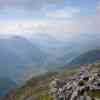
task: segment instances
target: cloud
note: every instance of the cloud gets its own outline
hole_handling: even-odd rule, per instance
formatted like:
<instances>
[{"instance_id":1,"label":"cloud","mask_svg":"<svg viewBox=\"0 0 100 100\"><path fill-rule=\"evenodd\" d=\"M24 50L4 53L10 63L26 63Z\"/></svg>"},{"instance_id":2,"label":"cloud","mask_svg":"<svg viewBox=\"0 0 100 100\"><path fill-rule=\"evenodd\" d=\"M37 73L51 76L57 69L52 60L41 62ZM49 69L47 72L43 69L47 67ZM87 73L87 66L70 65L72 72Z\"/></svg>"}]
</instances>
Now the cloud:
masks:
<instances>
[{"instance_id":1,"label":"cloud","mask_svg":"<svg viewBox=\"0 0 100 100\"><path fill-rule=\"evenodd\" d=\"M80 9L72 7L65 7L67 8L60 9L49 11L47 12L46 16L52 18L71 18L76 16L80 14Z\"/></svg>"},{"instance_id":2,"label":"cloud","mask_svg":"<svg viewBox=\"0 0 100 100\"><path fill-rule=\"evenodd\" d=\"M38 11L34 11L33 13L40 14L37 16L40 16L40 19L29 19L25 20L23 17L23 20L16 20L0 21L0 33L7 34L11 34L26 35L31 34L46 33L56 37L71 37L77 35L75 34L88 33L100 33L100 27L99 29L100 23L100 19L99 21L100 15L98 11L96 14L90 15L81 15L81 10L79 7L69 6L58 7L54 4L60 5L58 4L63 3L63 0L46 0L41 1L37 0L38 1L34 0L33 1L29 0L30 1L26 0L22 1L17 0L7 0L7 2L4 1L0 1L0 5L6 5L6 4L11 7L15 7L22 8L25 6L25 9L29 10L32 6L32 10L35 10L35 7L30 5L29 9L28 7L31 1L32 5L34 5L39 6L39 8L37 6ZM27 15L34 17L34 14L31 14L30 10L26 15L24 10L19 10L19 11L14 8L16 10L10 11L12 12L17 11L15 12L20 11L21 16L22 15L24 15L24 17ZM4 9L3 10L2 12L4 13L4 11L6 12L5 14L9 15L11 17L9 14L9 9ZM45 17L47 19L42 19L41 17ZM99 3L97 6L98 10L99 8ZM15 6L13 5L14 3L15 5ZM40 7L41 10L39 10ZM8 10L8 14L7 11L7 10ZM17 12L17 14L16 17L18 14ZM42 5L40 6L38 5ZM8 2L9 1L9 4ZM42 9L41 7L42 6Z\"/></svg>"},{"instance_id":3,"label":"cloud","mask_svg":"<svg viewBox=\"0 0 100 100\"><path fill-rule=\"evenodd\" d=\"M55 21L49 21L45 27L46 27L46 31L47 33L51 33L56 34L54 33L58 34L62 34L65 33L63 34L68 33L74 33L78 32L78 28L77 30L78 26L78 23L74 21L66 21L64 20L60 21L62 20L58 21L57 20Z\"/></svg>"},{"instance_id":4,"label":"cloud","mask_svg":"<svg viewBox=\"0 0 100 100\"><path fill-rule=\"evenodd\" d=\"M26 19L24 18L29 19L33 19L34 17L38 18L42 18L47 16L46 15L48 12L49 7L54 5L55 7L60 8L58 7L63 6L64 2L64 0L0 0L0 19L5 19L3 20L8 19Z\"/></svg>"},{"instance_id":5,"label":"cloud","mask_svg":"<svg viewBox=\"0 0 100 100\"><path fill-rule=\"evenodd\" d=\"M41 33L41 34L45 33L57 38L66 37L66 34L68 37L68 33L70 36L70 33L78 32L78 28L77 30L78 26L75 24L74 26L73 22L69 21L66 22L61 20L60 21L52 20L44 20L44 21L42 20L38 21L40 20L29 21L23 20L25 21L0 21L0 34L11 35L15 35L28 36L32 34L34 36L36 34Z\"/></svg>"},{"instance_id":6,"label":"cloud","mask_svg":"<svg viewBox=\"0 0 100 100\"><path fill-rule=\"evenodd\" d=\"M80 25L81 27L80 28L81 32L84 32L87 33L85 32L90 33L100 33L100 27L99 29L100 23L100 19L99 21L100 15L100 14L97 13L97 14L93 16L89 16L81 18L80 21ZM81 23L82 23L82 24L81 25Z\"/></svg>"},{"instance_id":7,"label":"cloud","mask_svg":"<svg viewBox=\"0 0 100 100\"><path fill-rule=\"evenodd\" d=\"M20 35L24 35L22 36L26 35L28 36L30 34L46 33L51 35L55 37L64 38L70 36L68 37L72 37L76 35L80 35L82 33L92 33L90 34L100 33L100 22L99 17L100 19L100 14L96 13L98 14L91 16L81 16L77 18L73 19L65 20L67 19L57 19L41 20L25 20L21 21L23 20L15 21L0 21L0 34L9 34L16 35L14 34Z\"/></svg>"},{"instance_id":8,"label":"cloud","mask_svg":"<svg viewBox=\"0 0 100 100\"><path fill-rule=\"evenodd\" d=\"M35 33L39 30L42 30L40 28L44 26L45 25L47 25L42 21L34 21L26 20L20 21L21 20L17 21L0 21L0 34L11 35L20 35L24 36L25 35L29 35L31 33Z\"/></svg>"},{"instance_id":9,"label":"cloud","mask_svg":"<svg viewBox=\"0 0 100 100\"><path fill-rule=\"evenodd\" d=\"M12 8L22 9L26 10L24 9L29 10L38 10L42 8L44 6L49 4L53 4L58 5L64 3L64 0L0 0L0 8L7 8L5 7Z\"/></svg>"},{"instance_id":10,"label":"cloud","mask_svg":"<svg viewBox=\"0 0 100 100\"><path fill-rule=\"evenodd\" d=\"M96 8L97 12L100 12L100 2L98 2Z\"/></svg>"}]
</instances>

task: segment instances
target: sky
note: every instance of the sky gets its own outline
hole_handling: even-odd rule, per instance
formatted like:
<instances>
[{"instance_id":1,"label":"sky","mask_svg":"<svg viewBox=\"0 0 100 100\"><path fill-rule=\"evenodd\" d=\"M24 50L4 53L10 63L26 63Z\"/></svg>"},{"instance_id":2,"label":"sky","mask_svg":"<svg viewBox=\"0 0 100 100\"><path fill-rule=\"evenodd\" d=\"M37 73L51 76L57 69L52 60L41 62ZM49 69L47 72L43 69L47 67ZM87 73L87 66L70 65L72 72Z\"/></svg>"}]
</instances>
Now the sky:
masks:
<instances>
[{"instance_id":1,"label":"sky","mask_svg":"<svg viewBox=\"0 0 100 100\"><path fill-rule=\"evenodd\" d=\"M99 21L100 15L100 0L0 0L0 34L3 35L19 35L26 36L31 34L46 33L48 34L56 37L73 36L77 34L88 33L92 34L96 33L100 33L100 27L99 29L100 23L100 19Z\"/></svg>"}]
</instances>

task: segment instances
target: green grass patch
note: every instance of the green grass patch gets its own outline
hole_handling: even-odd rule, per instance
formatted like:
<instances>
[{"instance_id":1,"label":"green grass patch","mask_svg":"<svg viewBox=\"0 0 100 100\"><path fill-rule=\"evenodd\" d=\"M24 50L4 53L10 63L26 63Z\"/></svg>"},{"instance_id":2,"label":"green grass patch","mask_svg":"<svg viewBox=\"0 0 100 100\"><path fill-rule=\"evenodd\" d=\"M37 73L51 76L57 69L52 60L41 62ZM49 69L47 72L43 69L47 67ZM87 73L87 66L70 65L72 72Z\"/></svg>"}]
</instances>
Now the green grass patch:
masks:
<instances>
[{"instance_id":1,"label":"green grass patch","mask_svg":"<svg viewBox=\"0 0 100 100\"><path fill-rule=\"evenodd\" d=\"M88 94L88 96L95 97L100 99L100 90L92 90L94 91L90 91L86 94Z\"/></svg>"},{"instance_id":2,"label":"green grass patch","mask_svg":"<svg viewBox=\"0 0 100 100\"><path fill-rule=\"evenodd\" d=\"M49 90L49 85L53 78L54 77L56 77L60 79L66 79L70 76L72 76L78 72L79 70L79 68L71 68L73 69L69 68L71 69L67 69L59 73L57 72L49 72L42 75L40 75L36 77L34 77L28 81L27 81L25 85L20 88L16 89L16 96L17 100L23 100L19 98L25 97L29 97L31 96L36 98L36 100L53 100L51 96L48 94Z\"/></svg>"}]
</instances>

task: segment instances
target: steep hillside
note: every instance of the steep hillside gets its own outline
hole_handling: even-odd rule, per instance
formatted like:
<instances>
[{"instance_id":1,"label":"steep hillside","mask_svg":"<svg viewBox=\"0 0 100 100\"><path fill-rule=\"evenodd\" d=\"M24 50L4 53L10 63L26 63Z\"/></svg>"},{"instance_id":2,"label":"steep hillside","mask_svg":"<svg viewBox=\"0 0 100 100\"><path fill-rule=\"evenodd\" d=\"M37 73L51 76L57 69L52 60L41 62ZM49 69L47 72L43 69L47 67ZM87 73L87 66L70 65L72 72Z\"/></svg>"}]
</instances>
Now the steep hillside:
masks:
<instances>
[{"instance_id":1,"label":"steep hillside","mask_svg":"<svg viewBox=\"0 0 100 100\"><path fill-rule=\"evenodd\" d=\"M83 67L81 66L82 69L81 69L78 67L67 69L63 71L57 72L52 73L52 72L47 73L43 75L41 75L37 77L35 77L31 79L24 85L20 88L18 88L9 92L9 94L5 96L5 98L1 100L54 100L50 94L50 89L51 85L50 85L51 83L55 84L54 81L53 83L54 79L60 79L60 80L62 83L66 81L67 82L71 82L67 87L64 88L69 88L71 91L70 85L76 85L71 83L74 82L74 83L78 81L81 87L81 84L83 84L83 81L80 80L86 76L86 75L90 75L89 76L91 80L91 75L93 75L94 78L97 70L99 74L100 67L100 63L96 63L94 64L90 64L88 65ZM95 97L100 98L100 91L89 91L87 95ZM86 87L87 85L91 86L89 82L86 82L87 79L86 77L86 80L84 79L87 84ZM54 89L51 91L56 94L58 92L53 92L56 90ZM93 74L89 73L90 72L94 73ZM61 92L58 93L61 95ZM65 85L65 84L66 83L62 84ZM93 84L95 83L90 83ZM75 96L74 93L73 95ZM100 99L95 99L98 100ZM85 67L85 69L83 68ZM87 68L88 70L86 70ZM74 79L75 77L75 81ZM97 82L99 82L98 80ZM52 85L54 86L56 85ZM77 92L76 90L75 92ZM57 98L59 98L58 96ZM69 98L68 100L70 100ZM87 98L86 100L88 100ZM89 69L88 68L89 66ZM84 72L85 71L85 74ZM89 74L86 74L87 73Z\"/></svg>"},{"instance_id":2,"label":"steep hillside","mask_svg":"<svg viewBox=\"0 0 100 100\"><path fill-rule=\"evenodd\" d=\"M34 70L34 73L38 68L38 72L41 64L42 63L44 62L45 54L34 44L33 44L26 39L22 37L16 36L15 37L7 38L0 39L0 76L6 76L4 77L8 76L13 78L16 79L19 77L22 77L20 76L24 73L29 74L29 72L32 73L30 72Z\"/></svg>"},{"instance_id":3,"label":"steep hillside","mask_svg":"<svg viewBox=\"0 0 100 100\"><path fill-rule=\"evenodd\" d=\"M95 49L97 50L92 50L82 54L79 56L73 59L68 65L79 65L93 63L99 61L100 61L100 49Z\"/></svg>"},{"instance_id":4,"label":"steep hillside","mask_svg":"<svg viewBox=\"0 0 100 100\"><path fill-rule=\"evenodd\" d=\"M13 90L7 95L6 96L3 100L53 100L49 93L50 87L50 85L49 87L51 81L55 78L65 79L68 78L68 77L73 75L79 71L79 68L76 68L72 69L66 69L65 71L59 72L49 72L45 74L35 77L34 77L28 81L27 81L25 85L24 85L20 88Z\"/></svg>"},{"instance_id":5,"label":"steep hillside","mask_svg":"<svg viewBox=\"0 0 100 100\"><path fill-rule=\"evenodd\" d=\"M54 100L100 100L100 63L94 63L96 64L92 64L81 66L79 73L78 71L77 74L74 75L69 77L70 78L65 80L59 79L55 79L51 82L50 87L51 87L50 89L50 93L53 99Z\"/></svg>"}]
</instances>

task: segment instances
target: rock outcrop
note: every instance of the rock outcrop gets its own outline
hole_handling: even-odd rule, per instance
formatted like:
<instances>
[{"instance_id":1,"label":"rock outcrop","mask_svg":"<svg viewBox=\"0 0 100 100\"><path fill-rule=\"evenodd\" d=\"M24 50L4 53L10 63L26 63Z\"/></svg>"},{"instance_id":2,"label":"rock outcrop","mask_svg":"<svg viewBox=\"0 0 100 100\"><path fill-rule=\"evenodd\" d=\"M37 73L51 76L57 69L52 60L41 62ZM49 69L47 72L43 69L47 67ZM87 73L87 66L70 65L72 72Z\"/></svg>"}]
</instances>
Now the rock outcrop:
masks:
<instances>
[{"instance_id":1,"label":"rock outcrop","mask_svg":"<svg viewBox=\"0 0 100 100\"><path fill-rule=\"evenodd\" d=\"M50 84L50 94L53 98L53 100L96 100L98 99L88 96L88 94L87 94L89 91L100 90L100 71L96 70L96 71L91 70L91 66L87 65L89 66L82 66L79 73L76 73L78 74L73 76L69 79L63 80L58 79L54 79Z\"/></svg>"}]
</instances>

